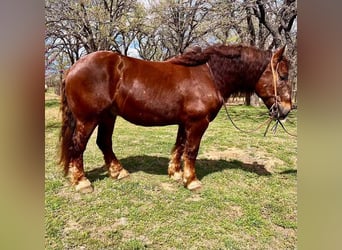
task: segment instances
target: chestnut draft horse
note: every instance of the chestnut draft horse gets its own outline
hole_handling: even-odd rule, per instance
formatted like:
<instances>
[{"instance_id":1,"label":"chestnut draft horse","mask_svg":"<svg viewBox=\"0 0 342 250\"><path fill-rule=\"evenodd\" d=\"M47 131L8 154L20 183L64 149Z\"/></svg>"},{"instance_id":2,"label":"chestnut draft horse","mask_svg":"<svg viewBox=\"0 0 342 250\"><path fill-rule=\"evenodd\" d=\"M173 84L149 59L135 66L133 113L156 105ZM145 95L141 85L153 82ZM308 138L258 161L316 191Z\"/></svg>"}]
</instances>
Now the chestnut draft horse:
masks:
<instances>
[{"instance_id":1,"label":"chestnut draft horse","mask_svg":"<svg viewBox=\"0 0 342 250\"><path fill-rule=\"evenodd\" d=\"M285 118L291 109L291 86L288 81L289 62L283 55L285 47L274 52L261 50L253 47L241 46L212 45L204 49L197 48L163 62L152 62L123 56L113 52L105 51L94 52L78 60L68 71L62 84L61 93L62 126L60 137L60 162L77 191L84 192L94 191L92 185L85 175L83 164L83 154L89 138L97 125L98 131L96 143L104 155L104 159L110 178L121 179L129 175L117 159L112 149L112 135L116 118L120 116L132 123L144 126L161 126L175 124L179 125L176 142L172 152L168 168L168 175L175 180L181 180L186 188L193 190L201 187L201 183L195 175L195 163L199 148L201 139L209 124L216 116L222 106L231 94L242 92L256 92L270 110L270 115L278 118Z\"/></svg>"}]
</instances>

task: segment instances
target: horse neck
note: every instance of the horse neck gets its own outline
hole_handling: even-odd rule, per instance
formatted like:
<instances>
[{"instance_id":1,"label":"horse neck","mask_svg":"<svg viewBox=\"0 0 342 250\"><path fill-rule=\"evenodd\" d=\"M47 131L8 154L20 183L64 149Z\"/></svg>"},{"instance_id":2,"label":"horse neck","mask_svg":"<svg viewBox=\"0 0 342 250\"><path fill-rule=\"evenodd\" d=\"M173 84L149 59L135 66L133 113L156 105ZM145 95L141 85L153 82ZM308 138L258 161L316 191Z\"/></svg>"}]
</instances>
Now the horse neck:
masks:
<instances>
[{"instance_id":1,"label":"horse neck","mask_svg":"<svg viewBox=\"0 0 342 250\"><path fill-rule=\"evenodd\" d=\"M270 61L271 57L271 53L267 51L256 50L255 49L248 51L243 51L240 57L236 58L230 59L217 55L212 55L208 62L212 72L214 80L223 98L226 100L230 95L238 93L250 93L254 92L257 83L262 74L265 70Z\"/></svg>"}]
</instances>

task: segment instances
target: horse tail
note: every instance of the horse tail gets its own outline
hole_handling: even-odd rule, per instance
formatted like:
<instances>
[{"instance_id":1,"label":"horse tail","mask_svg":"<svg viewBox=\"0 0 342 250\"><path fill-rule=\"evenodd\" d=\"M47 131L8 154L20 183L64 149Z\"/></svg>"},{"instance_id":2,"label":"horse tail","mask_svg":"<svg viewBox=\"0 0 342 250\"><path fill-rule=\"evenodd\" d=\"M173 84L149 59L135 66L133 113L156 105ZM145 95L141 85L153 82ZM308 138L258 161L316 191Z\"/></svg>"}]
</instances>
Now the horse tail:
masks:
<instances>
[{"instance_id":1,"label":"horse tail","mask_svg":"<svg viewBox=\"0 0 342 250\"><path fill-rule=\"evenodd\" d=\"M63 79L61 87L61 100L60 109L62 113L62 124L60 133L59 137L60 155L59 163L63 168L64 172L64 176L68 174L69 167L69 163L71 159L72 155L73 141L73 137L76 126L76 121L74 116L71 111L66 97L65 88L65 79Z\"/></svg>"}]
</instances>

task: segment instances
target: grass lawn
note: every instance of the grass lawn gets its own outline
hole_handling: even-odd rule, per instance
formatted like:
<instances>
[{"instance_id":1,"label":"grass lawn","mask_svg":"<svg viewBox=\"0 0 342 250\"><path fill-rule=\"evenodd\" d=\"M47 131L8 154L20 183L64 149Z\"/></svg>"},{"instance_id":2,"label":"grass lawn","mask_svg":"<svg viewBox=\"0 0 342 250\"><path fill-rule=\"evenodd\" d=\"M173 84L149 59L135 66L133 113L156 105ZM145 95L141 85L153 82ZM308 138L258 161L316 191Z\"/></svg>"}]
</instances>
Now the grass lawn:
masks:
<instances>
[{"instance_id":1,"label":"grass lawn","mask_svg":"<svg viewBox=\"0 0 342 250\"><path fill-rule=\"evenodd\" d=\"M69 184L58 165L58 138L60 125L59 98L50 91L46 93L45 132L45 249L212 249L295 249L297 242L297 157L297 139L288 135L279 127L276 134L270 133L264 138L262 129L253 134L247 134L237 131L227 119L224 108L210 125L202 140L196 168L196 172L203 185L201 192L192 192L170 179L167 174L169 155L176 138L177 126L155 127L138 127L118 117L113 137L114 151L125 168L131 173L130 178L119 181L111 180L102 169L103 161L102 155L95 142L96 130L92 135L84 155L85 169L89 178L93 183L95 190L92 194L78 194ZM251 129L267 119L265 106L260 108L240 106L229 107L233 120L244 129ZM294 110L290 115L285 125L290 132L296 133L296 111Z\"/></svg>"}]
</instances>

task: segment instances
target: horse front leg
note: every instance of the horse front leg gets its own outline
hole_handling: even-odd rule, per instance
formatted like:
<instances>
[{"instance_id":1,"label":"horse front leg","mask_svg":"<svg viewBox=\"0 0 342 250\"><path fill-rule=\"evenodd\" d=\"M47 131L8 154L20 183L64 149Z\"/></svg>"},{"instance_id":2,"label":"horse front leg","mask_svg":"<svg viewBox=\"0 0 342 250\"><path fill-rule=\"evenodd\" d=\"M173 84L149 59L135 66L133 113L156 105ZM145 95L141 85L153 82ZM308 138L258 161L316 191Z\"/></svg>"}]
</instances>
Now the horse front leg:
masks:
<instances>
[{"instance_id":1,"label":"horse front leg","mask_svg":"<svg viewBox=\"0 0 342 250\"><path fill-rule=\"evenodd\" d=\"M86 178L84 170L83 161L83 154L90 136L96 126L96 122L81 122L77 121L76 126L72 140L72 146L70 149L72 152L72 156L69 165L68 173L67 173L72 185L75 186L76 191L84 193L88 193L93 191L93 187L90 181Z\"/></svg>"},{"instance_id":2,"label":"horse front leg","mask_svg":"<svg viewBox=\"0 0 342 250\"><path fill-rule=\"evenodd\" d=\"M190 190L195 190L201 188L202 185L200 181L197 179L195 171L195 164L201 140L201 139L209 124L208 119L204 119L199 121L193 122L186 126L186 139L185 148L183 156L184 163L183 170L183 182L184 186Z\"/></svg>"},{"instance_id":3,"label":"horse front leg","mask_svg":"<svg viewBox=\"0 0 342 250\"><path fill-rule=\"evenodd\" d=\"M97 138L96 142L103 154L106 167L108 171L109 176L115 179L122 179L129 176L129 172L123 168L121 164L116 157L113 151L112 146L112 136L115 124L116 116L112 116L108 115L107 117L103 118L99 124Z\"/></svg>"},{"instance_id":4,"label":"horse front leg","mask_svg":"<svg viewBox=\"0 0 342 250\"><path fill-rule=\"evenodd\" d=\"M169 177L173 179L174 180L178 181L182 180L183 174L181 167L181 157L184 151L185 141L185 130L183 125L179 125L178 129L176 142L173 149L172 148L171 157L168 167L168 171Z\"/></svg>"}]
</instances>

